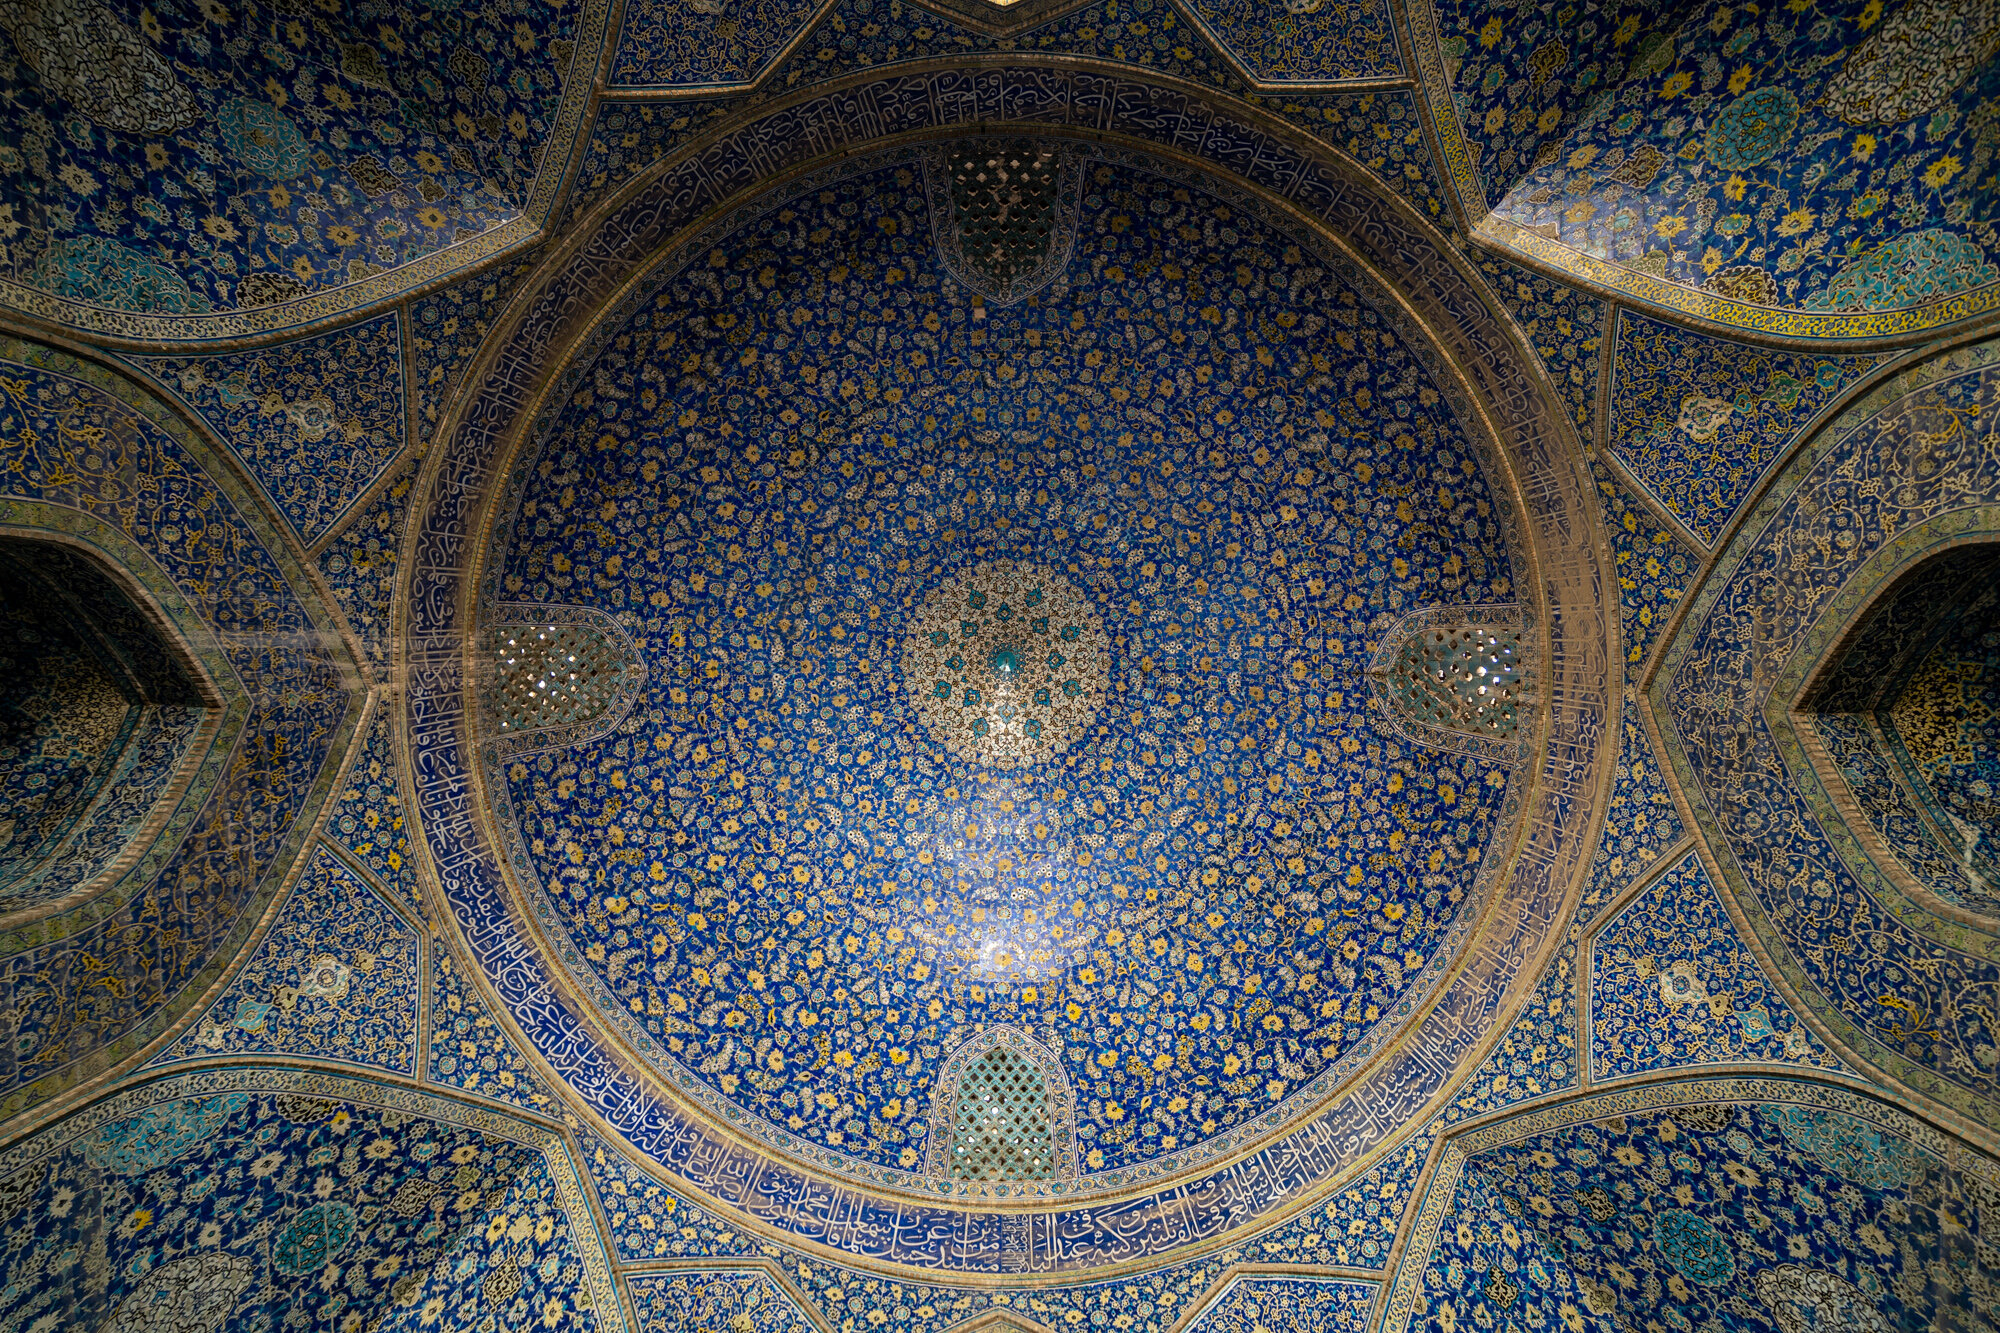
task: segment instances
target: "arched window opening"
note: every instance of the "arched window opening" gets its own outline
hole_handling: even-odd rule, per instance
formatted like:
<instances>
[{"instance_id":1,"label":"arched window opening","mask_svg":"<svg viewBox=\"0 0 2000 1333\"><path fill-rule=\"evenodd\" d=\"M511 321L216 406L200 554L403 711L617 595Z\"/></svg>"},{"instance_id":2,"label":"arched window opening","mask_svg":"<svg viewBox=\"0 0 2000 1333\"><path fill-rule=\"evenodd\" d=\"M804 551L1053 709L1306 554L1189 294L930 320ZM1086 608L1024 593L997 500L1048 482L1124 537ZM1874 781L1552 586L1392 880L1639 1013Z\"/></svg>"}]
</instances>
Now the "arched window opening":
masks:
<instances>
[{"instance_id":1,"label":"arched window opening","mask_svg":"<svg viewBox=\"0 0 2000 1333\"><path fill-rule=\"evenodd\" d=\"M499 620L484 631L487 664L483 690L489 756L498 758L555 745L574 745L607 731L625 720L647 675L636 645L616 616L592 607L512 603Z\"/></svg>"},{"instance_id":2,"label":"arched window opening","mask_svg":"<svg viewBox=\"0 0 2000 1333\"><path fill-rule=\"evenodd\" d=\"M1521 629L1517 626L1476 625L1436 626L1407 639L1390 672L1390 690L1398 702L1414 716L1437 728L1510 739L1518 728L1525 691Z\"/></svg>"},{"instance_id":3,"label":"arched window opening","mask_svg":"<svg viewBox=\"0 0 2000 1333\"><path fill-rule=\"evenodd\" d=\"M1000 1182L1051 1179L1057 1175L1056 1145L1046 1083L1034 1064L1012 1048L1001 1046L990 1050L967 1066L960 1080L951 1128L948 1158L950 1177L955 1180Z\"/></svg>"},{"instance_id":4,"label":"arched window opening","mask_svg":"<svg viewBox=\"0 0 2000 1333\"><path fill-rule=\"evenodd\" d=\"M0 911L61 897L118 860L172 779L208 708L198 674L160 625L91 554L68 544L22 537L0 537L0 604L6 607L6 633L0 636Z\"/></svg>"},{"instance_id":5,"label":"arched window opening","mask_svg":"<svg viewBox=\"0 0 2000 1333\"><path fill-rule=\"evenodd\" d=\"M2000 912L2000 544L1982 543L1946 550L1902 575L1878 598L1833 657L1800 706L1869 825L1919 884L1950 902L1983 913Z\"/></svg>"},{"instance_id":6,"label":"arched window opening","mask_svg":"<svg viewBox=\"0 0 2000 1333\"><path fill-rule=\"evenodd\" d=\"M1520 606L1425 606L1405 615L1383 635L1366 669L1378 717L1413 745L1477 755L1500 763L1515 763L1527 752L1540 695L1535 686L1533 623Z\"/></svg>"}]
</instances>

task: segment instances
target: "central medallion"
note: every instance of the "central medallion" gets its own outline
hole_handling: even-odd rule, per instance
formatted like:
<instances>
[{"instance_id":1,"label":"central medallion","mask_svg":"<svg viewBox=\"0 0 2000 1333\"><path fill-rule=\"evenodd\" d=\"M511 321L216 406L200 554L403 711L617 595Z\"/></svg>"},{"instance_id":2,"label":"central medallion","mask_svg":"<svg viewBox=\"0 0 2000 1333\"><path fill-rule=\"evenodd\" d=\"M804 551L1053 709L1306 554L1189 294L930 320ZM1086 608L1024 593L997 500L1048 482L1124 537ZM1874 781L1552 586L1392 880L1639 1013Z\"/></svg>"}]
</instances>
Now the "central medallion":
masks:
<instances>
[{"instance_id":1,"label":"central medallion","mask_svg":"<svg viewBox=\"0 0 2000 1333\"><path fill-rule=\"evenodd\" d=\"M1101 620L1064 576L1040 564L1005 560L982 564L942 584L925 599L904 642L901 663L904 685L912 704L934 738L956 756L990 767L1013 768L1062 752L1094 722L1103 703L1110 672L1109 642Z\"/></svg>"}]
</instances>

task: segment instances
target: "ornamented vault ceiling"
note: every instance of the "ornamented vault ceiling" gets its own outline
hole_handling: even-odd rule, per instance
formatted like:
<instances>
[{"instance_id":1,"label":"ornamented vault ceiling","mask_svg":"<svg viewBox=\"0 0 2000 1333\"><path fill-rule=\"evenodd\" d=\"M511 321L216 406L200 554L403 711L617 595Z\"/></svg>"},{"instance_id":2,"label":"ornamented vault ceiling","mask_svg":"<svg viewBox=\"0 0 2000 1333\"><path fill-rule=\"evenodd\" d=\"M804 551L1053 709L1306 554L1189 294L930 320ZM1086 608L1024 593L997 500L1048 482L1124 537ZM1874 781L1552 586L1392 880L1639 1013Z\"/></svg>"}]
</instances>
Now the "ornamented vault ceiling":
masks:
<instances>
[{"instance_id":1,"label":"ornamented vault ceiling","mask_svg":"<svg viewBox=\"0 0 2000 1333\"><path fill-rule=\"evenodd\" d=\"M510 602L597 606L636 639L647 681L627 718L589 743L497 757L491 783L538 918L569 936L583 992L662 1070L701 1075L701 1099L755 1116L765 1141L805 1143L919 1184L942 1056L983 1023L1017 1024L1055 1047L1076 1100L1086 1190L1163 1156L1183 1170L1325 1096L1326 1075L1379 1046L1465 940L1487 847L1505 844L1513 753L1413 745L1370 661L1419 607L1510 604L1516 588L1505 509L1407 327L1253 212L1135 165L1085 156L1072 260L1050 287L1004 308L983 306L939 265L919 160L828 183L696 252L600 350L520 475L493 557L491 623L533 620Z\"/></svg>"},{"instance_id":2,"label":"ornamented vault ceiling","mask_svg":"<svg viewBox=\"0 0 2000 1333\"><path fill-rule=\"evenodd\" d=\"M463 3L0 1L0 582L14 639L0 649L0 1329L1227 1332L2000 1328L1996 1051L2000 479L1991 194L1997 19L1982 3L1489 5L1480 0L467 0Z\"/></svg>"}]
</instances>

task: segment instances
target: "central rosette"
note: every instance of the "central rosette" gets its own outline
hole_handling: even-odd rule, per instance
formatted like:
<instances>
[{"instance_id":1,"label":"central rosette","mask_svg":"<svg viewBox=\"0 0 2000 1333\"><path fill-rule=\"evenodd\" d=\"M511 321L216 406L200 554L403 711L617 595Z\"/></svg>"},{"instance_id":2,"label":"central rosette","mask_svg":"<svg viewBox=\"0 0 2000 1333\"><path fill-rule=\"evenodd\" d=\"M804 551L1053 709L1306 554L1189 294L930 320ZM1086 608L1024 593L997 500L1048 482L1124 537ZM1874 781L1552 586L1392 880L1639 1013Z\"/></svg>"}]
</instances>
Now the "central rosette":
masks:
<instances>
[{"instance_id":1,"label":"central rosette","mask_svg":"<svg viewBox=\"0 0 2000 1333\"><path fill-rule=\"evenodd\" d=\"M941 585L925 599L905 640L901 660L904 688L934 739L958 757L990 767L1013 768L1063 751L1089 728L1101 709L1110 672L1109 642L1100 618L1065 577L1040 564L1005 560L981 564Z\"/></svg>"}]
</instances>

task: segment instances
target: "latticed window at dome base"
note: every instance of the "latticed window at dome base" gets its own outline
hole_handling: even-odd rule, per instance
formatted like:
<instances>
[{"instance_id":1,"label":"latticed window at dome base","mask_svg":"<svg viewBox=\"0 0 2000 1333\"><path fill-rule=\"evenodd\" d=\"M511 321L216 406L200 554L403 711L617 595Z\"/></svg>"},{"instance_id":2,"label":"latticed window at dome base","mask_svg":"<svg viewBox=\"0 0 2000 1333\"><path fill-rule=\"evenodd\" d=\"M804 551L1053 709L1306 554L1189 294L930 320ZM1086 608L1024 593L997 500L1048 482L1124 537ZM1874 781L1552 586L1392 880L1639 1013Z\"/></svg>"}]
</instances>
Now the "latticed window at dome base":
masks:
<instances>
[{"instance_id":1,"label":"latticed window at dome base","mask_svg":"<svg viewBox=\"0 0 2000 1333\"><path fill-rule=\"evenodd\" d=\"M1054 230L1060 163L1054 146L1026 143L970 141L948 159L950 188L965 258L1002 287L1041 265L1048 251Z\"/></svg>"},{"instance_id":2,"label":"latticed window at dome base","mask_svg":"<svg viewBox=\"0 0 2000 1333\"><path fill-rule=\"evenodd\" d=\"M1433 726L1497 738L1511 738L1518 728L1521 706L1525 701L1521 629L1474 625L1455 628L1434 628L1412 637L1404 646L1391 673L1391 688L1409 714Z\"/></svg>"},{"instance_id":3,"label":"latticed window at dome base","mask_svg":"<svg viewBox=\"0 0 2000 1333\"><path fill-rule=\"evenodd\" d=\"M604 711L617 692L626 664L622 651L589 624L505 626L496 632L498 724L503 733L515 733L587 722Z\"/></svg>"},{"instance_id":4,"label":"latticed window at dome base","mask_svg":"<svg viewBox=\"0 0 2000 1333\"><path fill-rule=\"evenodd\" d=\"M987 1052L966 1069L959 1085L951 1133L949 1172L953 1180L1000 1181L1043 1180L1056 1176L1056 1157L1046 1086L1040 1073L1019 1053L1003 1047Z\"/></svg>"}]
</instances>

